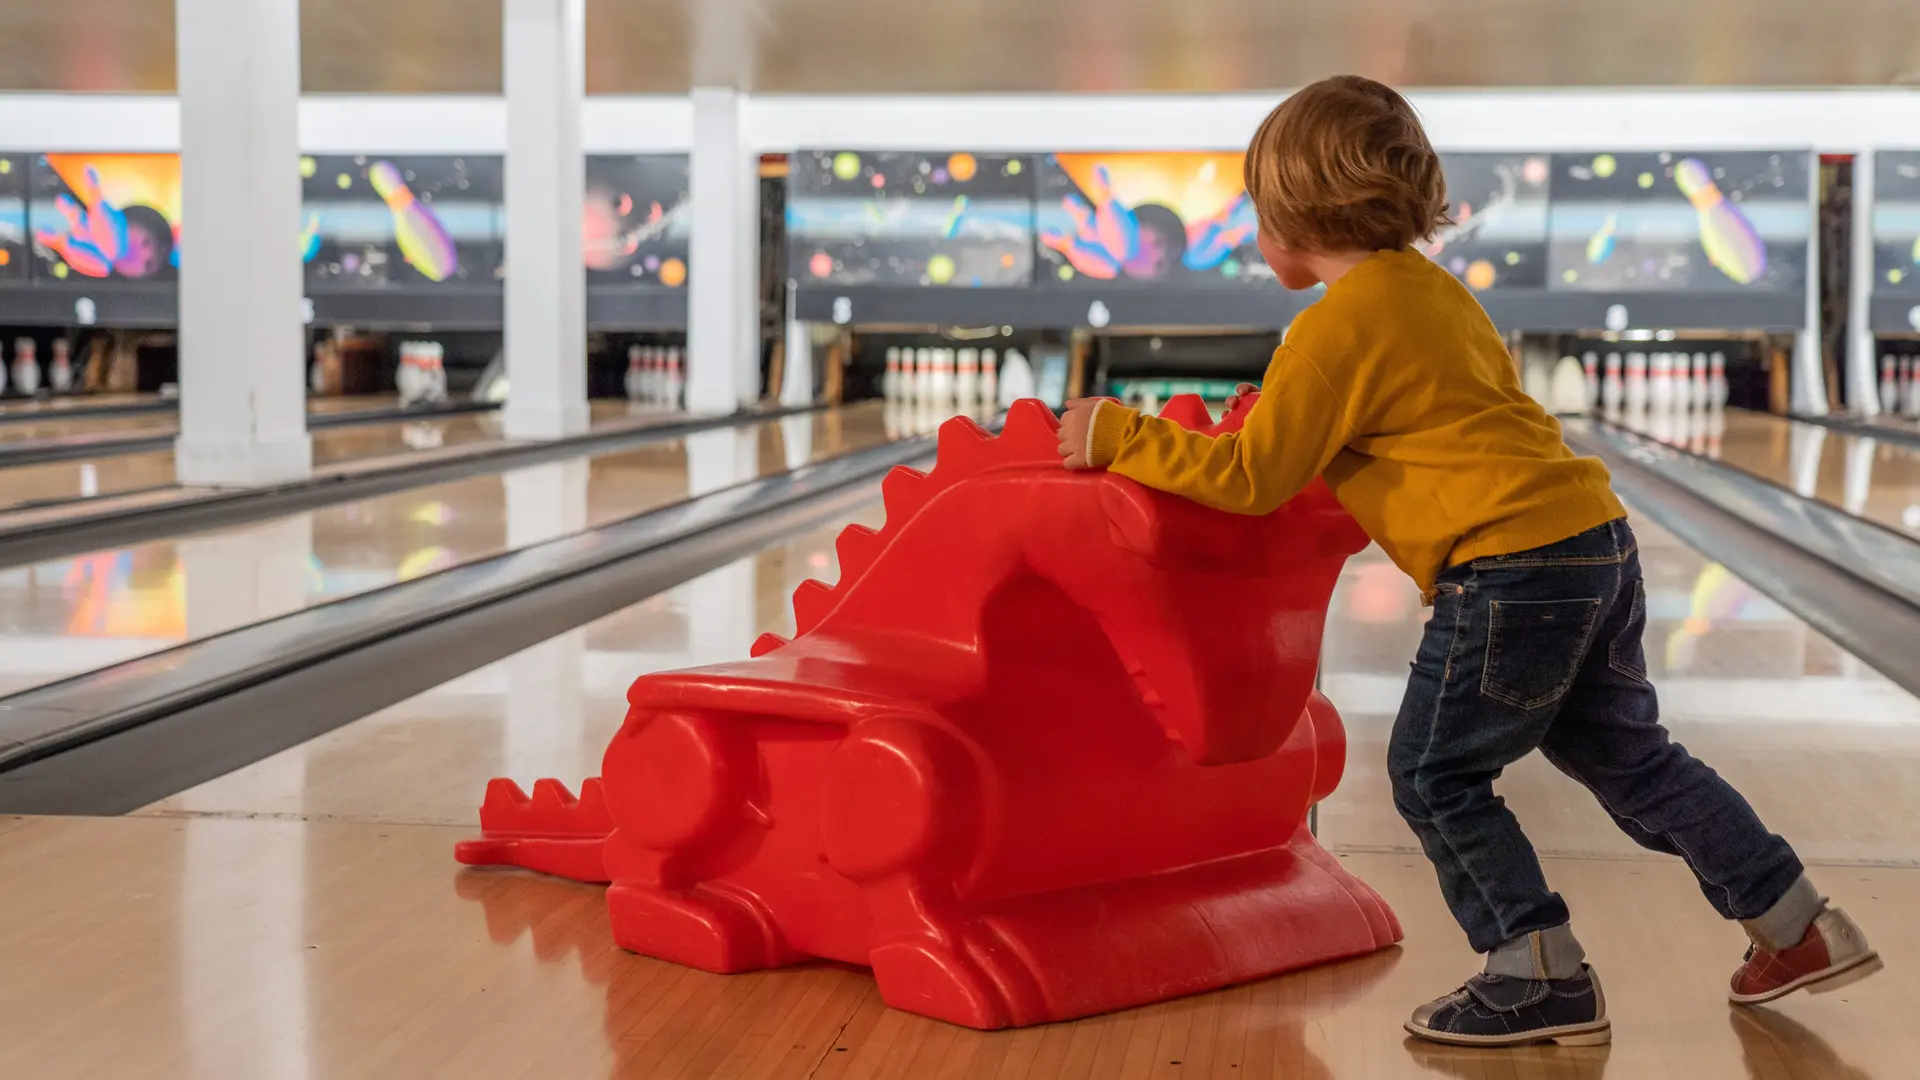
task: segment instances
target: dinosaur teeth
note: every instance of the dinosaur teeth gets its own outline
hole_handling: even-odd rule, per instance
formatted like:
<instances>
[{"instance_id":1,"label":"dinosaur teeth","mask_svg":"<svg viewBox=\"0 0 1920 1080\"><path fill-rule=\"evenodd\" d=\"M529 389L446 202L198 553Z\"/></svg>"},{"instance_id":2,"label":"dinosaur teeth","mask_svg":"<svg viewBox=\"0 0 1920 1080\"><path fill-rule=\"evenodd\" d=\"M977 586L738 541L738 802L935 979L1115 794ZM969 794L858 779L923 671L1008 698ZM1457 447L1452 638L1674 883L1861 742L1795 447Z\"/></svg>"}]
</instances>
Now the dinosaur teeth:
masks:
<instances>
[{"instance_id":1,"label":"dinosaur teeth","mask_svg":"<svg viewBox=\"0 0 1920 1080\"><path fill-rule=\"evenodd\" d=\"M835 600L834 588L816 579L808 579L798 586L793 595L793 607L796 624L796 637L814 629L831 609Z\"/></svg>"},{"instance_id":2,"label":"dinosaur teeth","mask_svg":"<svg viewBox=\"0 0 1920 1080\"><path fill-rule=\"evenodd\" d=\"M757 657L765 655L787 644L790 640L774 633L767 633L760 636L754 643L750 650L750 656Z\"/></svg>"}]
</instances>

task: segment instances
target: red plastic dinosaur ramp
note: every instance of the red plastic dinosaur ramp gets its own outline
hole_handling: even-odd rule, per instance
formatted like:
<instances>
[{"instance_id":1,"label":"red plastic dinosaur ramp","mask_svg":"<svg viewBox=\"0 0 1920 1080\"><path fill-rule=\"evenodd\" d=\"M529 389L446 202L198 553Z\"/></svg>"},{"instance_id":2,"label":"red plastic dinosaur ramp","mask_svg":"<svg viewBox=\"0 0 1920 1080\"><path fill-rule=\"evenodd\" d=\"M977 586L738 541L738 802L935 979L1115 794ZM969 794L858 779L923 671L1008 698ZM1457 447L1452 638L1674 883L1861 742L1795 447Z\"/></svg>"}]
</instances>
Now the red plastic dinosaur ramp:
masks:
<instances>
[{"instance_id":1,"label":"red plastic dinosaur ramp","mask_svg":"<svg viewBox=\"0 0 1920 1080\"><path fill-rule=\"evenodd\" d=\"M796 638L763 637L750 660L640 678L629 692L630 713L605 756L603 817L553 794L550 813L497 780L481 813L485 836L457 852L463 862L519 865L586 880L608 880L614 936L624 948L714 971L737 972L819 958L870 965L889 1005L979 1028L1040 1023L1145 1003L1371 951L1398 941L1401 931L1383 901L1321 850L1303 827L1308 806L1336 788L1345 759L1345 732L1332 706L1312 689L1327 605L1342 562L1367 539L1319 483L1268 517L1224 515L1104 473L1070 473L1058 467L1056 418L1037 402L1017 403L997 438L962 417L942 426L934 471L896 470L883 487L888 524L842 534L840 584L805 583L795 594ZM1193 427L1210 419L1198 402L1174 399L1162 415ZM599 863L583 855L611 818Z\"/></svg>"}]
</instances>

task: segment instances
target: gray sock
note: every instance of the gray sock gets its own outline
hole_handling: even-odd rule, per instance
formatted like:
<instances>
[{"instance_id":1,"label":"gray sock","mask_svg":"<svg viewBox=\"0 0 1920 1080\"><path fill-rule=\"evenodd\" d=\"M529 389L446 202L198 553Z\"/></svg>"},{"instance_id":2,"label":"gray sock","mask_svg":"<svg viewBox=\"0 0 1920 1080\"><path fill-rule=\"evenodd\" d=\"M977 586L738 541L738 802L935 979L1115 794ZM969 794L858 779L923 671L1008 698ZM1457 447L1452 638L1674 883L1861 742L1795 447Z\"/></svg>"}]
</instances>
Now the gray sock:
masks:
<instances>
[{"instance_id":1,"label":"gray sock","mask_svg":"<svg viewBox=\"0 0 1920 1080\"><path fill-rule=\"evenodd\" d=\"M1814 920L1826 906L1827 899L1821 895L1806 875L1802 874L1773 906L1756 918L1741 920L1742 925L1751 939L1761 947L1778 952L1798 944Z\"/></svg>"},{"instance_id":2,"label":"gray sock","mask_svg":"<svg viewBox=\"0 0 1920 1080\"><path fill-rule=\"evenodd\" d=\"M1500 945L1488 953L1484 970L1486 974L1528 979L1566 979L1579 975L1585 956L1584 950L1572 933L1569 923L1543 931L1533 932Z\"/></svg>"}]
</instances>

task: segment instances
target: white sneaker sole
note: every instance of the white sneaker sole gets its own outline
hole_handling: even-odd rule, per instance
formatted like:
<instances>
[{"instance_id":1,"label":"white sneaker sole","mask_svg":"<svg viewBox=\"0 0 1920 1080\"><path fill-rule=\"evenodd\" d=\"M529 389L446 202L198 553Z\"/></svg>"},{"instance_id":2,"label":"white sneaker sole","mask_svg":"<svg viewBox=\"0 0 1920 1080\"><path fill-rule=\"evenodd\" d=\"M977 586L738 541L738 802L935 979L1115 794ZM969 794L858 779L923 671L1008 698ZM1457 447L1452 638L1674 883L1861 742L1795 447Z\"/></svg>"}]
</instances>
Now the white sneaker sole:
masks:
<instances>
[{"instance_id":1,"label":"white sneaker sole","mask_svg":"<svg viewBox=\"0 0 1920 1080\"><path fill-rule=\"evenodd\" d=\"M1880 971L1884 965L1875 951L1870 951L1837 965L1808 974L1772 990L1760 994L1745 995L1729 992L1729 1001L1734 1004L1747 1005L1766 1003L1803 989L1815 994L1828 993L1854 984Z\"/></svg>"},{"instance_id":2,"label":"white sneaker sole","mask_svg":"<svg viewBox=\"0 0 1920 1080\"><path fill-rule=\"evenodd\" d=\"M1456 1046L1490 1048L1519 1046L1549 1042L1564 1047L1600 1046L1611 1043L1611 1022L1604 1018L1593 1022L1540 1029L1528 1032L1500 1035L1475 1035L1446 1032L1420 1027L1409 1021L1403 1025L1407 1032L1427 1041Z\"/></svg>"}]
</instances>

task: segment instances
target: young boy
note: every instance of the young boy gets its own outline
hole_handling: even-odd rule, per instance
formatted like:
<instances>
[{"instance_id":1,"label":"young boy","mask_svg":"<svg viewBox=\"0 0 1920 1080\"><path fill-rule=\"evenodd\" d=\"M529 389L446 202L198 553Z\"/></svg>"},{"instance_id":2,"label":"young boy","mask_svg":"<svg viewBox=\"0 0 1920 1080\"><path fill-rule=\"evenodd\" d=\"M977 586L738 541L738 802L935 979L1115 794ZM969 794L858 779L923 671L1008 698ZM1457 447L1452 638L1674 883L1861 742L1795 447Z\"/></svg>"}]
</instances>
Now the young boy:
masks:
<instances>
[{"instance_id":1,"label":"young boy","mask_svg":"<svg viewBox=\"0 0 1920 1080\"><path fill-rule=\"evenodd\" d=\"M1260 395L1240 434L1211 438L1106 401L1074 403L1061 421L1061 452L1069 468L1103 468L1231 513L1269 514L1318 475L1433 606L1390 740L1388 763L1396 805L1435 866L1446 902L1486 966L1455 992L1416 1009L1405 1027L1418 1037L1463 1045L1602 1044L1611 1038L1603 993L1528 840L1491 785L1502 770L1535 749L1592 792L1620 827L1641 846L1683 858L1716 911L1742 922L1753 943L1732 981L1730 1000L1744 1005L1869 974L1879 963L1856 925L1815 890L1792 849L1764 826L1740 793L1671 739L1661 724L1642 649L1646 599L1633 535L1602 463L1572 455L1553 419L1524 393L1502 339L1466 287L1410 246L1447 222L1442 168L1409 104L1390 87L1348 75L1310 85L1275 108L1252 139L1244 178L1259 215L1258 247L1285 287L1326 284L1326 295L1296 319L1266 372Z\"/></svg>"}]
</instances>

